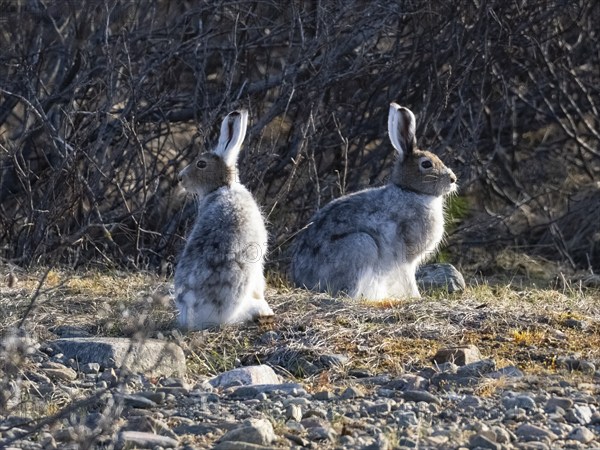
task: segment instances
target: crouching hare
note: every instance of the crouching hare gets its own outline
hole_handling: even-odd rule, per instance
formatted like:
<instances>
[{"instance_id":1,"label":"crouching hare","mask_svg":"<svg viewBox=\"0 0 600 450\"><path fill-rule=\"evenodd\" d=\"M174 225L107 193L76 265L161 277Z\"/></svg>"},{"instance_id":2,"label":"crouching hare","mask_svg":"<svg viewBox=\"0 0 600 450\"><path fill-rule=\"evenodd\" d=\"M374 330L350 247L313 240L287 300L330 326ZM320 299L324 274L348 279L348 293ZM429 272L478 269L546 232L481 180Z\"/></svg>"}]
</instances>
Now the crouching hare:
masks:
<instances>
[{"instance_id":1,"label":"crouching hare","mask_svg":"<svg viewBox=\"0 0 600 450\"><path fill-rule=\"evenodd\" d=\"M392 103L389 110L388 127L389 138L398 155L389 184L383 187L366 189L334 200L316 213L308 224L298 235L293 249L291 274L296 286L334 294L342 292L352 297L379 300L386 298L420 297L415 275L418 265L435 251L444 234L444 198L456 190L456 176L437 156L427 151L416 149L415 117L409 109Z\"/></svg>"},{"instance_id":2,"label":"crouching hare","mask_svg":"<svg viewBox=\"0 0 600 450\"><path fill-rule=\"evenodd\" d=\"M262 215L251 193L238 181L236 163L246 131L248 115L246 110L230 112L222 122L219 140L214 150L200 154L196 161L182 170L178 176L184 188L198 197L198 214L175 271L175 283L176 305L179 312L178 321L183 328L197 330L217 325L248 321L274 314L264 298L265 283L263 268L267 242L267 233Z\"/></svg>"}]
</instances>

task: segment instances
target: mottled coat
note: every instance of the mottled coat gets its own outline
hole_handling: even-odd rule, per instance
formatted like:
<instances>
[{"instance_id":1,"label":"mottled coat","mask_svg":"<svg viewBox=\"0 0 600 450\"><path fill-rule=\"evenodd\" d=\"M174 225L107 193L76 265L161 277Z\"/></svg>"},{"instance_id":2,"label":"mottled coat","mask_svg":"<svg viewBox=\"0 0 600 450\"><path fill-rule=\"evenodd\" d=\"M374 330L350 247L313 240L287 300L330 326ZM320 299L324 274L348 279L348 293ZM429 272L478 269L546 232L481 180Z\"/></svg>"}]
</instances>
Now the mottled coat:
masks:
<instances>
[{"instance_id":1,"label":"mottled coat","mask_svg":"<svg viewBox=\"0 0 600 450\"><path fill-rule=\"evenodd\" d=\"M392 297L419 297L415 274L418 265L435 251L444 234L443 200L445 196L455 190L456 176L432 153L416 149L414 115L407 109L392 103L388 125L390 138L399 155L390 182L387 186L365 190L336 199L316 213L309 223L298 235L293 246L291 276L297 286L335 294L343 292L355 298L361 297L376 300Z\"/></svg>"},{"instance_id":2,"label":"mottled coat","mask_svg":"<svg viewBox=\"0 0 600 450\"><path fill-rule=\"evenodd\" d=\"M214 151L201 154L196 161L181 172L180 176L183 186L198 196L198 214L175 272L176 305L179 312L178 320L182 327L190 329L201 329L216 325L240 322L274 314L264 298L265 282L263 272L264 259L267 249L267 233L261 212L250 192L237 181L236 161L246 129L246 111L230 113L223 122L219 143Z\"/></svg>"}]
</instances>

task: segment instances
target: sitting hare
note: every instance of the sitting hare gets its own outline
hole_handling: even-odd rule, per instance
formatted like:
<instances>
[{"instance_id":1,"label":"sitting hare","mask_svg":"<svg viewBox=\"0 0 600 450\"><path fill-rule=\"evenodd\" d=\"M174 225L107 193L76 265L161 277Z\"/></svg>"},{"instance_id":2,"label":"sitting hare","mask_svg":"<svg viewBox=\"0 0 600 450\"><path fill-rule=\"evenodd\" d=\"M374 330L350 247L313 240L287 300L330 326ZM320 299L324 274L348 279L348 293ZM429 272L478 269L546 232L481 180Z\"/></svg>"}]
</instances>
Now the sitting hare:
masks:
<instances>
[{"instance_id":1,"label":"sitting hare","mask_svg":"<svg viewBox=\"0 0 600 450\"><path fill-rule=\"evenodd\" d=\"M232 112L223 120L218 143L213 151L200 154L196 161L185 168L178 175L184 188L198 197L198 212L197 217L175 271L175 285L176 303L179 313L178 319L181 326L188 329L197 330L217 325L247 321L274 314L264 298L265 283L263 268L267 242L267 234L263 217L251 193L238 181L236 163L246 131L248 112L243 110Z\"/></svg>"},{"instance_id":2,"label":"sitting hare","mask_svg":"<svg viewBox=\"0 0 600 450\"><path fill-rule=\"evenodd\" d=\"M418 265L435 251L444 234L444 198L456 190L456 175L433 153L416 148L415 117L409 109L392 103L389 110L388 131L391 142L398 155L389 184L383 187L367 189L336 199L317 212L309 223L297 236L292 255L292 278L297 286L335 294L343 292L352 297L376 300L392 297L420 297L415 275Z\"/></svg>"}]
</instances>

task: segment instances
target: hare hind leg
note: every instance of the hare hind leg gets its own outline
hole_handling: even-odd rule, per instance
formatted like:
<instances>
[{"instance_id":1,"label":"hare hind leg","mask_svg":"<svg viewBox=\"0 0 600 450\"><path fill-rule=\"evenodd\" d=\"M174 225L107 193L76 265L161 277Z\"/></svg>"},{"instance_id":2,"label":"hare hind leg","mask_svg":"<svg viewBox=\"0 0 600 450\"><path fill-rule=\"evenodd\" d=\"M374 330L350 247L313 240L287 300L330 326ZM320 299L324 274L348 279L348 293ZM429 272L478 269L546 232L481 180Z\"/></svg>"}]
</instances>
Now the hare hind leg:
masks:
<instances>
[{"instance_id":1,"label":"hare hind leg","mask_svg":"<svg viewBox=\"0 0 600 450\"><path fill-rule=\"evenodd\" d=\"M385 292L378 292L382 286L378 281L378 277L380 252L376 241L368 233L355 232L331 241L322 252L326 255L326 262L321 266L319 276L321 286L334 294L343 292L353 298L368 298L385 296Z\"/></svg>"}]
</instances>

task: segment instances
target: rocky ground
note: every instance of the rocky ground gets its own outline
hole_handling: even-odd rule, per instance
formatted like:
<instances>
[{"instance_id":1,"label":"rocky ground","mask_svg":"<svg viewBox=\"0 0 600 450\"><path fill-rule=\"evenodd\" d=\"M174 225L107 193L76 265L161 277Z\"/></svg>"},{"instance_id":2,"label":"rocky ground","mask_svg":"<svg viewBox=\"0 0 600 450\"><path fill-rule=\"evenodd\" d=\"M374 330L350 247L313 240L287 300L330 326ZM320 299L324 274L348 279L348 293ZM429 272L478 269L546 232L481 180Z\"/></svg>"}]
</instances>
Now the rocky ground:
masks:
<instances>
[{"instance_id":1,"label":"rocky ground","mask_svg":"<svg viewBox=\"0 0 600 450\"><path fill-rule=\"evenodd\" d=\"M433 293L420 300L371 304L290 290L273 280L268 298L278 318L273 322L182 334L173 328L173 313L168 296L169 283L146 275L79 275L51 272L12 279L0 288L0 372L0 448L172 448L265 449L269 448L358 449L479 449L600 448L600 292L571 283L555 289L473 283L461 293Z\"/></svg>"}]
</instances>

